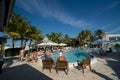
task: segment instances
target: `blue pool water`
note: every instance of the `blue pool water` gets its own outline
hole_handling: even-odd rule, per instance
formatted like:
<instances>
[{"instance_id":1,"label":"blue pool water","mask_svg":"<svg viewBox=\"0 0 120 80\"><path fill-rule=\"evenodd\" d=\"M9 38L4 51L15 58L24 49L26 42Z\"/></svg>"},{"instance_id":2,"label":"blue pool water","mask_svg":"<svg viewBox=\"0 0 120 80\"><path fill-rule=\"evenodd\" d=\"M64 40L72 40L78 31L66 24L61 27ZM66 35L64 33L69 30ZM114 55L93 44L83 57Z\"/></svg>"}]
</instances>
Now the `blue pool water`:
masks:
<instances>
[{"instance_id":1,"label":"blue pool water","mask_svg":"<svg viewBox=\"0 0 120 80\"><path fill-rule=\"evenodd\" d=\"M68 62L76 62L78 60L82 62L84 59L91 58L86 52L85 50L81 49L74 49L76 50L72 50L68 52L63 52L63 54L67 59ZM51 55L51 59L52 57L55 62L58 58L59 56L59 53L54 53L52 54Z\"/></svg>"}]
</instances>

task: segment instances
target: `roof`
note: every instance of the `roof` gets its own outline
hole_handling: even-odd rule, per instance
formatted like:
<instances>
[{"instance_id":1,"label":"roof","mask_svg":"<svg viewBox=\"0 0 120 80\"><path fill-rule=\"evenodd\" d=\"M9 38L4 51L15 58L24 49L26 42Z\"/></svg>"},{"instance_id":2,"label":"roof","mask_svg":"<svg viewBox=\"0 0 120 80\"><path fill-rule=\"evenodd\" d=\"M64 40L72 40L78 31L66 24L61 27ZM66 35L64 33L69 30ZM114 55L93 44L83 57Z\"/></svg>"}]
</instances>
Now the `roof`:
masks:
<instances>
[{"instance_id":1,"label":"roof","mask_svg":"<svg viewBox=\"0 0 120 80\"><path fill-rule=\"evenodd\" d=\"M15 1L16 0L0 0L0 32L3 32L4 30L4 26L8 26L8 23L11 13L12 12Z\"/></svg>"}]
</instances>

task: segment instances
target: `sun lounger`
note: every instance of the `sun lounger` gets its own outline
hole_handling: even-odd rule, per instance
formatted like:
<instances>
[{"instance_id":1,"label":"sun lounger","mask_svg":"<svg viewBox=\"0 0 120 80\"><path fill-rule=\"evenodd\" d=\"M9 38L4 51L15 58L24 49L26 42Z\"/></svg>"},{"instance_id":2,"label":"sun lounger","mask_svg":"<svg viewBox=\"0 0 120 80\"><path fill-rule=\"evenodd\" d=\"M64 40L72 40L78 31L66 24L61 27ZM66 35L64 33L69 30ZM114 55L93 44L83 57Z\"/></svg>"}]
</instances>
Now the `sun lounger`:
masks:
<instances>
[{"instance_id":1,"label":"sun lounger","mask_svg":"<svg viewBox=\"0 0 120 80\"><path fill-rule=\"evenodd\" d=\"M57 61L56 64L56 73L57 71L57 74L59 69L63 69L66 73L67 75L69 70L68 62L66 61ZM65 71L66 69L67 71L68 72Z\"/></svg>"},{"instance_id":2,"label":"sun lounger","mask_svg":"<svg viewBox=\"0 0 120 80\"><path fill-rule=\"evenodd\" d=\"M91 70L90 59L87 59L83 60L83 62L77 62L79 68L80 66L82 69L83 74L84 72L84 68L85 70L86 66L89 66L90 71Z\"/></svg>"},{"instance_id":3,"label":"sun lounger","mask_svg":"<svg viewBox=\"0 0 120 80\"><path fill-rule=\"evenodd\" d=\"M50 71L50 73L53 66L53 61L49 60L42 60L42 71L46 68L48 68Z\"/></svg>"}]
</instances>

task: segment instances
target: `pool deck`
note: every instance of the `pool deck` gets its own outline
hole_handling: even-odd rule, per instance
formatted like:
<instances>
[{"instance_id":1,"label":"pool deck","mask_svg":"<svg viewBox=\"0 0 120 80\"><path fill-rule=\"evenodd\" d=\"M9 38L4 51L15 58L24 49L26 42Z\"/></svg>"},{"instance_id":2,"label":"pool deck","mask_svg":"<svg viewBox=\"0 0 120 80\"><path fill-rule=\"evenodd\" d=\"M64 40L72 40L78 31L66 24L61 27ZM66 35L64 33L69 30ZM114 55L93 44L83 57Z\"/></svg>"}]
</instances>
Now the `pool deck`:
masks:
<instances>
[{"instance_id":1,"label":"pool deck","mask_svg":"<svg viewBox=\"0 0 120 80\"><path fill-rule=\"evenodd\" d=\"M19 57L7 58L3 67L3 72L4 73L0 74L0 80L120 80L120 55L119 55L115 53L108 53L107 55L103 56L95 55L96 60L97 58L97 62L95 62L95 63L91 65L92 69L92 71L90 71L88 67L85 70L83 74L82 71L75 68L70 68L67 76L64 71L59 71L58 75L54 69L52 69L51 74L46 68L43 72L42 69L41 64L37 62L38 63L24 62L26 61L20 62L18 58Z\"/></svg>"}]
</instances>

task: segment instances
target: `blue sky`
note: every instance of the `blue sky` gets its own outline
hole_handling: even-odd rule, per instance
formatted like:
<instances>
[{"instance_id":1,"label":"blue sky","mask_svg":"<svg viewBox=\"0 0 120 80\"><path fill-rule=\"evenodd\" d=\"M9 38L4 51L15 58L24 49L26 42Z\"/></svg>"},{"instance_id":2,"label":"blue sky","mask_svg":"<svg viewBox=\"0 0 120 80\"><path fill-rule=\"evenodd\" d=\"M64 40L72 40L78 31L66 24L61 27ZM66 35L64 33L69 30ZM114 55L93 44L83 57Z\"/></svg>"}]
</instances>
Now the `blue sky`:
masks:
<instances>
[{"instance_id":1,"label":"blue sky","mask_svg":"<svg viewBox=\"0 0 120 80\"><path fill-rule=\"evenodd\" d=\"M52 32L60 32L63 34L67 34L71 37L76 37L78 33L82 30L89 30L94 31L98 29L102 29L106 32L110 34L119 34L120 28L120 0L16 0L15 6L14 7L14 11L20 14L24 17L28 19L31 23L31 24L35 26L41 30L43 35L48 34Z\"/></svg>"},{"instance_id":2,"label":"blue sky","mask_svg":"<svg viewBox=\"0 0 120 80\"><path fill-rule=\"evenodd\" d=\"M31 22L31 24L35 26L42 31L42 35L45 36L46 34L50 34L52 32L59 32L63 34L67 34L71 37L76 37L80 31L81 32L83 30L90 30L94 32L95 31L98 29L102 29L103 30L109 34L120 34L120 0L16 0L13 10L18 13L22 15L23 17L27 18L27 20ZM11 38L10 40L8 39L7 41L7 45L11 45ZM20 45L20 42L18 42L14 44L16 45ZM4 33L0 33L0 35L4 35Z\"/></svg>"}]
</instances>

